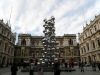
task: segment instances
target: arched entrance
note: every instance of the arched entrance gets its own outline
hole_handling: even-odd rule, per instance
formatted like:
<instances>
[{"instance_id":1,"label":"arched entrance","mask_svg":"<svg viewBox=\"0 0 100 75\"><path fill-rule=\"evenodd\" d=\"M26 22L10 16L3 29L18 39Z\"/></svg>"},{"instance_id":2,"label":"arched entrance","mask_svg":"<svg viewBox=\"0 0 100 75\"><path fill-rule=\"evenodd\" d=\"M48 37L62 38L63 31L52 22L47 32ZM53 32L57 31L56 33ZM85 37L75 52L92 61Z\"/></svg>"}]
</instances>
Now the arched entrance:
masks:
<instances>
[{"instance_id":1,"label":"arched entrance","mask_svg":"<svg viewBox=\"0 0 100 75\"><path fill-rule=\"evenodd\" d=\"M7 67L10 63L9 62L9 57L7 60Z\"/></svg>"},{"instance_id":2,"label":"arched entrance","mask_svg":"<svg viewBox=\"0 0 100 75\"><path fill-rule=\"evenodd\" d=\"M5 64L6 59L5 55L2 59L2 63L1 63L3 67Z\"/></svg>"},{"instance_id":3,"label":"arched entrance","mask_svg":"<svg viewBox=\"0 0 100 75\"><path fill-rule=\"evenodd\" d=\"M92 60L91 62L91 58L92 57L88 56L88 60L91 65Z\"/></svg>"}]
</instances>

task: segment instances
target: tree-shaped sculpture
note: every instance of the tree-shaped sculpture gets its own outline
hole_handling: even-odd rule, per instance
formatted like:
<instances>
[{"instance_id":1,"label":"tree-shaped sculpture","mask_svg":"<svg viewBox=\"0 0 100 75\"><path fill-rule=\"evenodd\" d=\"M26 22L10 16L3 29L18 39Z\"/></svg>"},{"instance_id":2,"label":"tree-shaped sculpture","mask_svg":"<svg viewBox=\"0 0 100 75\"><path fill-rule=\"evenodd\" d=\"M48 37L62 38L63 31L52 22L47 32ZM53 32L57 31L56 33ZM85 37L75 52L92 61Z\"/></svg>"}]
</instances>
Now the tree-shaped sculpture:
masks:
<instances>
[{"instance_id":1,"label":"tree-shaped sculpture","mask_svg":"<svg viewBox=\"0 0 100 75\"><path fill-rule=\"evenodd\" d=\"M44 29L43 34L44 32L44 36L42 41L43 43L44 48L43 49L43 56L42 54L43 57L42 58L45 63L52 62L53 62L56 57L57 52L56 51L56 42L55 33L55 29L54 24L55 26L55 20L54 22L55 18L53 17L52 16L49 20L45 19L44 22L46 24L43 25Z\"/></svg>"}]
</instances>

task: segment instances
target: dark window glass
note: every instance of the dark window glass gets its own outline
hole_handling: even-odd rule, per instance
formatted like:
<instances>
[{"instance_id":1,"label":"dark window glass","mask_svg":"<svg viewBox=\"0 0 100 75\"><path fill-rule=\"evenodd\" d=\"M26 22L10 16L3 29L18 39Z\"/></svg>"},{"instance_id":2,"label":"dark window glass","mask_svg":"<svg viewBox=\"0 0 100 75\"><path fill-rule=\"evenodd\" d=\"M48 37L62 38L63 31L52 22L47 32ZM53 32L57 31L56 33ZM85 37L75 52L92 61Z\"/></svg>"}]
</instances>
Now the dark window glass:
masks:
<instances>
[{"instance_id":1,"label":"dark window glass","mask_svg":"<svg viewBox=\"0 0 100 75\"><path fill-rule=\"evenodd\" d=\"M69 39L69 45L73 45L73 40L71 39Z\"/></svg>"},{"instance_id":2,"label":"dark window glass","mask_svg":"<svg viewBox=\"0 0 100 75\"><path fill-rule=\"evenodd\" d=\"M26 45L26 40L24 38L21 42L21 45Z\"/></svg>"}]
</instances>

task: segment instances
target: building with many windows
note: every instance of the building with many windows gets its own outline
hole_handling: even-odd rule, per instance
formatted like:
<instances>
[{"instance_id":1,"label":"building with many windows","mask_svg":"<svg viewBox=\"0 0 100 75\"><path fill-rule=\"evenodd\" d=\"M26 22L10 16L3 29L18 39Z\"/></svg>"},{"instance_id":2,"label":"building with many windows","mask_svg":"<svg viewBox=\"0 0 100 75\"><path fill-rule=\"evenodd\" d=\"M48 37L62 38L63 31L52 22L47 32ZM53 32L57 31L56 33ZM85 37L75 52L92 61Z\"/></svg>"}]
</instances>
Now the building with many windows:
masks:
<instances>
[{"instance_id":1,"label":"building with many windows","mask_svg":"<svg viewBox=\"0 0 100 75\"><path fill-rule=\"evenodd\" d=\"M79 33L80 48L80 54L82 61L89 63L91 63L93 61L98 62L96 61L100 61L100 15L94 17L96 18L92 21L90 21L90 24L86 24L86 27L83 28L83 32L81 33Z\"/></svg>"},{"instance_id":2,"label":"building with many windows","mask_svg":"<svg viewBox=\"0 0 100 75\"><path fill-rule=\"evenodd\" d=\"M27 62L31 59L36 59L41 62L43 60L41 59L43 56L43 46L42 42L43 36L32 36L29 34L19 34L18 38L18 42L16 46L15 47L16 51L15 49L15 55L16 61L20 63L21 62ZM58 51L59 55L59 58L57 59L63 60L67 60L67 61L71 59L72 58L74 58L75 61L78 61L79 59L79 47L76 41L76 35L74 34L64 34L64 36L56 36L56 41L58 44L57 43L57 48L59 52Z\"/></svg>"},{"instance_id":3,"label":"building with many windows","mask_svg":"<svg viewBox=\"0 0 100 75\"><path fill-rule=\"evenodd\" d=\"M0 20L0 66L6 66L12 63L13 63L13 61L20 63L23 62L29 62L30 59L34 60L34 59L38 61L42 62L42 58L44 53L43 52L43 36L33 36L30 34L19 34L18 37L18 41L16 45L15 46L16 34L11 31L11 28L8 23L4 23L3 20ZM79 61L79 46L77 42L76 41L76 35L74 34L65 34L62 36L55 36L57 45L56 44L56 48L58 52L58 59L62 61L68 61L72 59L73 57L74 61Z\"/></svg>"},{"instance_id":4,"label":"building with many windows","mask_svg":"<svg viewBox=\"0 0 100 75\"><path fill-rule=\"evenodd\" d=\"M15 41L16 39L15 40L16 36L15 33L12 33L11 28L8 23L4 23L3 20L0 20L0 66L7 66L9 64L13 62L14 52Z\"/></svg>"}]
</instances>

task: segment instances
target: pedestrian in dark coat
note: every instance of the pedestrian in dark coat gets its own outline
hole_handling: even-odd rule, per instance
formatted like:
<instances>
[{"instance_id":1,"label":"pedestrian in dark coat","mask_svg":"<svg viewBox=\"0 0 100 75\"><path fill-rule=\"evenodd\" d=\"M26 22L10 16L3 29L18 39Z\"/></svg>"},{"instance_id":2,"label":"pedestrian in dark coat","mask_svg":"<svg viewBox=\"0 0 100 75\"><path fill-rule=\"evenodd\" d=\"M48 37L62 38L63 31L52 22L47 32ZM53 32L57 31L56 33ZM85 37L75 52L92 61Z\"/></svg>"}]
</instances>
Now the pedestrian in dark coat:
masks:
<instances>
[{"instance_id":1,"label":"pedestrian in dark coat","mask_svg":"<svg viewBox=\"0 0 100 75\"><path fill-rule=\"evenodd\" d=\"M13 64L11 67L11 75L17 75L17 73L18 69L16 64Z\"/></svg>"},{"instance_id":2,"label":"pedestrian in dark coat","mask_svg":"<svg viewBox=\"0 0 100 75\"><path fill-rule=\"evenodd\" d=\"M43 68L41 67L39 67L38 71L38 75L44 75L43 72Z\"/></svg>"},{"instance_id":3,"label":"pedestrian in dark coat","mask_svg":"<svg viewBox=\"0 0 100 75\"><path fill-rule=\"evenodd\" d=\"M68 65L66 61L65 64L65 68L68 68Z\"/></svg>"},{"instance_id":4,"label":"pedestrian in dark coat","mask_svg":"<svg viewBox=\"0 0 100 75\"><path fill-rule=\"evenodd\" d=\"M54 63L54 75L60 75L60 71L61 73L60 68L60 63L58 61Z\"/></svg>"},{"instance_id":5,"label":"pedestrian in dark coat","mask_svg":"<svg viewBox=\"0 0 100 75\"><path fill-rule=\"evenodd\" d=\"M30 68L29 75L34 75L34 70L35 64L34 63L30 63Z\"/></svg>"},{"instance_id":6,"label":"pedestrian in dark coat","mask_svg":"<svg viewBox=\"0 0 100 75\"><path fill-rule=\"evenodd\" d=\"M100 61L98 63L97 61L97 65L100 72Z\"/></svg>"},{"instance_id":7,"label":"pedestrian in dark coat","mask_svg":"<svg viewBox=\"0 0 100 75\"><path fill-rule=\"evenodd\" d=\"M84 72L84 63L82 62L81 61L80 66L81 72Z\"/></svg>"},{"instance_id":8,"label":"pedestrian in dark coat","mask_svg":"<svg viewBox=\"0 0 100 75\"><path fill-rule=\"evenodd\" d=\"M67 62L63 63L65 64L65 71L69 72L68 71L68 63Z\"/></svg>"},{"instance_id":9,"label":"pedestrian in dark coat","mask_svg":"<svg viewBox=\"0 0 100 75\"><path fill-rule=\"evenodd\" d=\"M92 62L92 70L95 71L96 71L96 63L94 62Z\"/></svg>"},{"instance_id":10,"label":"pedestrian in dark coat","mask_svg":"<svg viewBox=\"0 0 100 75\"><path fill-rule=\"evenodd\" d=\"M79 68L80 70L81 62L78 63Z\"/></svg>"}]
</instances>

